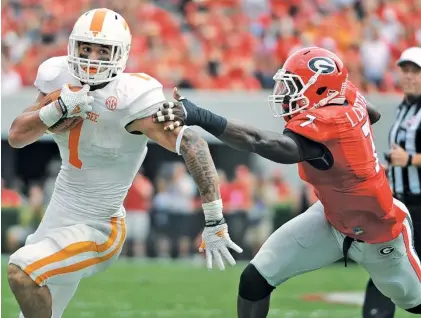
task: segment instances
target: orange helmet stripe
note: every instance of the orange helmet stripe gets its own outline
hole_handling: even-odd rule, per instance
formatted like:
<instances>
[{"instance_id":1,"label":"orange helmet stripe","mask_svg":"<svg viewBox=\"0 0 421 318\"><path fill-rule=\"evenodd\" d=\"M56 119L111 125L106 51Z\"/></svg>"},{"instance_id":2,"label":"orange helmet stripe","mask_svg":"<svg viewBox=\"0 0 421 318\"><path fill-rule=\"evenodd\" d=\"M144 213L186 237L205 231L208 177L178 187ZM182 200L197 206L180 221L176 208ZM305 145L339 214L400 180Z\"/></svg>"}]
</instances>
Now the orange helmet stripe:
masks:
<instances>
[{"instance_id":1,"label":"orange helmet stripe","mask_svg":"<svg viewBox=\"0 0 421 318\"><path fill-rule=\"evenodd\" d=\"M123 19L123 25L125 30L128 30L129 29L128 22L127 24L126 20Z\"/></svg>"},{"instance_id":2,"label":"orange helmet stripe","mask_svg":"<svg viewBox=\"0 0 421 318\"><path fill-rule=\"evenodd\" d=\"M108 9L99 9L95 10L91 23L90 27L90 31L94 32L95 35L100 32L102 31L103 24L105 19L105 17L108 11Z\"/></svg>"}]
</instances>

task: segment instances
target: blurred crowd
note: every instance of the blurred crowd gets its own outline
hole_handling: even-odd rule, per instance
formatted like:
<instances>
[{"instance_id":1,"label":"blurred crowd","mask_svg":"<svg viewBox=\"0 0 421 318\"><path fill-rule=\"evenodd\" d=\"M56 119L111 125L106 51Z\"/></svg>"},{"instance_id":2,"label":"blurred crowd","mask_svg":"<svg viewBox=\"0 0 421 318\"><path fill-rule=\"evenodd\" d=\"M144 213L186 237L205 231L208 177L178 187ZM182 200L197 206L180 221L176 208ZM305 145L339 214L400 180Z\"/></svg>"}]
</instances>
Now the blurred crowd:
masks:
<instances>
[{"instance_id":1,"label":"blurred crowd","mask_svg":"<svg viewBox=\"0 0 421 318\"><path fill-rule=\"evenodd\" d=\"M164 163L154 181L150 180L140 171L136 176L124 202L127 213L127 240L122 254L131 257L153 257L188 258L196 255L204 223L200 197L197 188L183 162ZM240 165L235 168L234 177L228 180L224 171L219 170L221 194L224 205L224 212L230 231L230 235L234 241L244 248L245 252L241 255L233 255L237 258L250 259L257 251L269 235L280 226L304 210L315 201L314 191L306 185L297 191L291 188L278 169L267 178L258 173L252 173L245 165ZM54 183L60 164L59 160L54 160L49 163L46 179L25 186L16 179L12 184L6 184L2 179L1 201L3 252L11 253L23 245L28 235L34 232L43 217L54 188Z\"/></svg>"},{"instance_id":2,"label":"blurred crowd","mask_svg":"<svg viewBox=\"0 0 421 318\"><path fill-rule=\"evenodd\" d=\"M272 76L291 52L304 46L316 45L332 50L342 57L351 73L350 77L359 87L368 92L378 91L397 92L395 61L405 47L421 45L421 0L188 0L71 0L3 0L2 5L2 94L15 92L22 86L32 85L40 62L52 56L66 55L68 36L77 17L83 12L95 7L106 7L121 13L131 27L133 38L130 61L127 68L128 72L145 72L157 78L167 87L178 86L182 88L209 89L236 89L257 90L263 88L272 88L273 83Z\"/></svg>"}]
</instances>

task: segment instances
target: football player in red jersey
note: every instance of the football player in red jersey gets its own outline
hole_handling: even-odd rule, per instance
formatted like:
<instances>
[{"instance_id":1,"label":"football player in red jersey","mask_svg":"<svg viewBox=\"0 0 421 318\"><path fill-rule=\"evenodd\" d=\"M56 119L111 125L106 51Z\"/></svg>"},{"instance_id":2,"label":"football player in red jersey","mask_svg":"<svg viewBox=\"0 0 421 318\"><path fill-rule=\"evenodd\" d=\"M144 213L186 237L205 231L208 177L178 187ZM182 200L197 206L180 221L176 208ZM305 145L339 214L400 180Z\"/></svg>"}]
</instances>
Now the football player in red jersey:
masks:
<instances>
[{"instance_id":1,"label":"football player in red jersey","mask_svg":"<svg viewBox=\"0 0 421 318\"><path fill-rule=\"evenodd\" d=\"M175 103L168 103L153 117L156 122L170 121L165 128L170 130L179 126L198 125L232 147L240 150L253 152L273 161L285 164L298 163L300 177L314 186L318 201L305 212L282 226L271 235L241 275L237 307L239 318L260 318L268 316L270 295L277 286L294 276L326 266L340 259L349 257L364 267L382 293L393 300L396 305L414 314L421 314L421 264L412 244L412 222L404 204L393 198L385 173L380 164L374 145L371 126L380 118L380 114L367 102L358 90L348 79L348 73L342 61L330 51L315 47L309 47L292 54L274 77L275 83L273 94L269 96L269 103L275 116L287 119L286 127L283 133L262 130L224 118L197 106L174 91Z\"/></svg>"}]
</instances>

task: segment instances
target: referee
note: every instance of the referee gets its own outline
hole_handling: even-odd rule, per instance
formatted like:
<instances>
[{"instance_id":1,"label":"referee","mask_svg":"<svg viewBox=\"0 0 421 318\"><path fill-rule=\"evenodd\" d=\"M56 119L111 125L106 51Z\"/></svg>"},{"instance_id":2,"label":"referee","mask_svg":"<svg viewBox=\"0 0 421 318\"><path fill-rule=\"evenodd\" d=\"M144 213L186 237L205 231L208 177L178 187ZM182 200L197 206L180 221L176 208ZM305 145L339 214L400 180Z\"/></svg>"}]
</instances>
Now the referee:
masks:
<instances>
[{"instance_id":1,"label":"referee","mask_svg":"<svg viewBox=\"0 0 421 318\"><path fill-rule=\"evenodd\" d=\"M421 255L421 48L417 47L413 47L404 51L397 63L400 70L400 76L399 80L404 94L403 100L397 109L396 119L391 128L389 134L389 144L390 148L389 153L385 155L388 162L388 175L389 181L394 193L395 198L405 203L411 215L414 231L414 244L418 255ZM370 279L367 286L365 300L363 308L363 318L394 318L395 306L390 299L381 294Z\"/></svg>"}]
</instances>

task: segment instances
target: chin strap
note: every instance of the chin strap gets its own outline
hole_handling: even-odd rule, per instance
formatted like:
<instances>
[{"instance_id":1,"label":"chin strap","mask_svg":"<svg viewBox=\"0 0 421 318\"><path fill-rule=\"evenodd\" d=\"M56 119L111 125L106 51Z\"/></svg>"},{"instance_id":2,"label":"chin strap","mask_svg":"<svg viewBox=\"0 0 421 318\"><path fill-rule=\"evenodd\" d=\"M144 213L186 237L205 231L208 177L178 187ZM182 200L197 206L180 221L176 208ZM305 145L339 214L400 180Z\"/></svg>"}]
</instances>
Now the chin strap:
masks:
<instances>
[{"instance_id":1,"label":"chin strap","mask_svg":"<svg viewBox=\"0 0 421 318\"><path fill-rule=\"evenodd\" d=\"M316 104L311 108L319 108L325 106L329 103L335 103L340 104L345 102L345 98L336 98L339 94L339 92L337 90L336 92L330 95L319 101L320 102Z\"/></svg>"}]
</instances>

